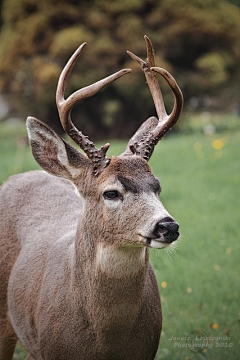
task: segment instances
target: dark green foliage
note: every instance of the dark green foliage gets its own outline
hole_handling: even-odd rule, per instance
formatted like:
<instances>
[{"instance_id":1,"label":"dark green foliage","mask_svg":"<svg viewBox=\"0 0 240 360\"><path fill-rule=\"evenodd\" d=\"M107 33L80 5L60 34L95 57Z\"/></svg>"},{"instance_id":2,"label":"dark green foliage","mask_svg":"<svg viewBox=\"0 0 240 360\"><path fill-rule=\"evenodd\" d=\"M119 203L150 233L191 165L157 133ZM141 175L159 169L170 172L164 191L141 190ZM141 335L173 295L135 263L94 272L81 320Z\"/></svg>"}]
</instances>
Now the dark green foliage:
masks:
<instances>
[{"instance_id":1,"label":"dark green foliage","mask_svg":"<svg viewBox=\"0 0 240 360\"><path fill-rule=\"evenodd\" d=\"M11 94L14 110L23 115L35 115L52 125L58 123L55 102L55 91L58 77L63 66L75 49L85 40L89 43L76 66L68 85L68 94L78 88L100 79L124 67L133 67L133 73L116 82L92 99L85 101L74 111L76 123L83 131L96 139L104 136L117 137L126 137L147 117L154 114L153 104L143 75L126 53L128 49L145 58L145 46L142 35L147 34L152 40L156 53L156 64L169 70L175 76L183 91L186 105L192 97L198 98L198 105L206 105L206 98L218 98L209 105L226 110L226 102L229 110L238 101L237 94L239 90L239 65L240 11L237 6L224 0L114 0L71 1L61 0L4 0L2 16L3 24L0 39L0 89ZM167 109L171 108L172 101L171 94L166 90L167 86L163 83Z\"/></svg>"}]
</instances>

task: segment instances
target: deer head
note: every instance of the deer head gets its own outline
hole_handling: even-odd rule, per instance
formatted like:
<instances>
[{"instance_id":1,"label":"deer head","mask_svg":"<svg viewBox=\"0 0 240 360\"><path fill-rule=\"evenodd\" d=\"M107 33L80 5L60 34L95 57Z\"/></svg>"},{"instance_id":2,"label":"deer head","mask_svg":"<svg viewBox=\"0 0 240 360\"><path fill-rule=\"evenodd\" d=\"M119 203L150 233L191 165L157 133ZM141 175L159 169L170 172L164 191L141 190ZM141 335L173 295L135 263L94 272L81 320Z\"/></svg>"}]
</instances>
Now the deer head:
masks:
<instances>
[{"instance_id":1,"label":"deer head","mask_svg":"<svg viewBox=\"0 0 240 360\"><path fill-rule=\"evenodd\" d=\"M86 155L82 154L59 137L47 126L33 118L28 118L27 123L28 131L33 153L36 160L49 173L66 178L74 183L80 193L85 199L88 216L86 223L82 222L80 227L88 227L90 232L98 232L107 241L114 241L118 240L125 244L145 245L160 248L164 247L179 237L178 225L165 209L159 200L160 186L159 182L153 175L147 162L150 158L156 144L176 122L181 112L183 99L181 92L173 77L165 70L155 66L153 49L150 40L145 36L147 48L147 58L145 62L132 53L128 52L131 57L139 63L146 77L155 105L158 118L154 117L147 119L131 139L125 152L117 157L107 157L106 153L110 144L106 144L99 149L73 125L71 118L71 109L80 101L93 95L106 85L131 71L130 69L123 69L110 76L91 85L76 91L65 100L64 95L66 83L74 65L86 44L82 44L71 57L60 75L56 95L56 101L62 126L66 132L84 151ZM161 74L169 85L174 95L174 106L171 114L167 116L159 85L156 77L157 73ZM93 219L90 226L89 218Z\"/></svg>"}]
</instances>

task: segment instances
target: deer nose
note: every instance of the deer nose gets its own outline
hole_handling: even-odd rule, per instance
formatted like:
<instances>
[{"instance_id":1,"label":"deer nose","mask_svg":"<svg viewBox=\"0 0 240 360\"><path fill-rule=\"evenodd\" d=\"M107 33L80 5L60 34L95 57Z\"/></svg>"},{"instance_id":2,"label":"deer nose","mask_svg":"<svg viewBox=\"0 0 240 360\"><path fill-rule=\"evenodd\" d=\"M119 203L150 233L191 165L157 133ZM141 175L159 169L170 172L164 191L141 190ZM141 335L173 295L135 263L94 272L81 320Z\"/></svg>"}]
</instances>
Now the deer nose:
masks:
<instances>
[{"instance_id":1,"label":"deer nose","mask_svg":"<svg viewBox=\"0 0 240 360\"><path fill-rule=\"evenodd\" d=\"M156 224L153 232L156 237L164 237L164 240L169 243L170 243L176 240L179 236L179 225L173 218L169 217L168 217L161 220Z\"/></svg>"}]
</instances>

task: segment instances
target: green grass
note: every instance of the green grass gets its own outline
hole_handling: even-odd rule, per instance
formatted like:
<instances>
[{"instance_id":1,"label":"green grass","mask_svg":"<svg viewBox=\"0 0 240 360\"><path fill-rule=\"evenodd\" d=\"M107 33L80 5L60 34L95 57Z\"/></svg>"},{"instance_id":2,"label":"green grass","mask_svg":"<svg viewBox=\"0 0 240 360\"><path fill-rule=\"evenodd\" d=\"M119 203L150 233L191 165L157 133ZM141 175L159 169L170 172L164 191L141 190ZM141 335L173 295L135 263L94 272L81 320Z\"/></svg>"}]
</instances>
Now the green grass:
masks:
<instances>
[{"instance_id":1,"label":"green grass","mask_svg":"<svg viewBox=\"0 0 240 360\"><path fill-rule=\"evenodd\" d=\"M164 140L161 147L159 146L153 157L152 166L154 173L160 177L163 187L162 199L164 204L179 222L182 236L176 255L172 260L166 252L152 253L152 259L159 283L163 300L163 334L161 340L161 344L157 359L237 359L239 352L239 330L238 326L239 314L239 284L238 280L239 268L239 225L240 221L239 202L240 195L239 184L240 178L239 147L240 133L227 133L221 136L205 137L201 134L188 136L174 137ZM193 341L196 351L192 352L186 345ZM204 334L208 338L207 342L196 340ZM173 337L187 337L179 341L169 340ZM222 337L219 341L209 339L211 337ZM167 287L162 289L161 282L167 282ZM220 149L214 149L212 145L217 146L224 146ZM196 347L205 343L205 348ZM159 166L156 164L159 158Z\"/></svg>"},{"instance_id":2,"label":"green grass","mask_svg":"<svg viewBox=\"0 0 240 360\"><path fill-rule=\"evenodd\" d=\"M240 213L239 209L240 189L240 148L240 131L225 131L209 137L197 132L186 135L169 135L157 146L150 162L154 174L159 177L163 190L161 196L162 201L170 213L180 223L181 239L175 252L157 250L151 251L151 257L161 292L163 312L163 331L159 350L156 359L175 360L201 359L216 360L234 360L239 358L239 283L238 279L239 269L238 262ZM2 123L0 128L1 182L13 173L38 168L22 138L25 131L15 125L10 128ZM109 151L116 155L125 149L125 142L113 141ZM15 353L15 359L24 359L25 354L19 345ZM204 336L208 339L198 340Z\"/></svg>"}]
</instances>

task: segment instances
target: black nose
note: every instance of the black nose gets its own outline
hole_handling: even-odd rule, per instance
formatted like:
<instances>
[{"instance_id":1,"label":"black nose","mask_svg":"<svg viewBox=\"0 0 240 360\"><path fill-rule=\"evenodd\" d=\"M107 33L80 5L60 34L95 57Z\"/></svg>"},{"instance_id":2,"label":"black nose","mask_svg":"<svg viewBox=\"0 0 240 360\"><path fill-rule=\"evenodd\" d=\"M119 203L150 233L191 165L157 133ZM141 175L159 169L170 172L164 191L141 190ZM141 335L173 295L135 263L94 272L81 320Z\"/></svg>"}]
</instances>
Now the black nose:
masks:
<instances>
[{"instance_id":1,"label":"black nose","mask_svg":"<svg viewBox=\"0 0 240 360\"><path fill-rule=\"evenodd\" d=\"M159 237L163 236L165 241L169 243L170 243L176 240L179 236L179 226L177 222L173 219L169 217L168 217L161 220L156 224L153 232L155 236Z\"/></svg>"}]
</instances>

